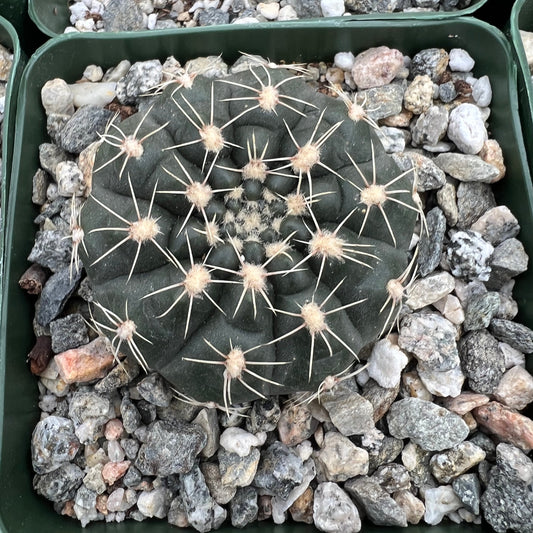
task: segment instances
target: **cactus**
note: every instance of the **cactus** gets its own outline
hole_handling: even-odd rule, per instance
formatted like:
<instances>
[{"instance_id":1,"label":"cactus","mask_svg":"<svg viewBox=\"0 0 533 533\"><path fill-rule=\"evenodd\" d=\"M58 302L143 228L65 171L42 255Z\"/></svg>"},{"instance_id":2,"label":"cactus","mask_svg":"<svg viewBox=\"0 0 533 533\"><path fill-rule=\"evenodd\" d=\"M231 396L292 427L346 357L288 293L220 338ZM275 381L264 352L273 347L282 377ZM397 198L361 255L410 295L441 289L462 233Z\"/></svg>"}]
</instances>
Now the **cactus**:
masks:
<instances>
[{"instance_id":1,"label":"cactus","mask_svg":"<svg viewBox=\"0 0 533 533\"><path fill-rule=\"evenodd\" d=\"M94 309L96 327L111 339L115 352L135 357L146 371L157 370L184 400L222 406L298 391L320 391L335 375L342 379L357 362L360 350L381 335L397 315L412 265L409 247L420 209L412 172L402 172L384 151L375 132L376 125L356 102L336 88L336 97L320 92L292 69L256 64L243 72L213 81L200 75L188 78L188 83L167 84L144 112L108 126L96 155L90 195L81 212L79 230L83 235L83 246L77 246L97 299Z\"/></svg>"}]
</instances>

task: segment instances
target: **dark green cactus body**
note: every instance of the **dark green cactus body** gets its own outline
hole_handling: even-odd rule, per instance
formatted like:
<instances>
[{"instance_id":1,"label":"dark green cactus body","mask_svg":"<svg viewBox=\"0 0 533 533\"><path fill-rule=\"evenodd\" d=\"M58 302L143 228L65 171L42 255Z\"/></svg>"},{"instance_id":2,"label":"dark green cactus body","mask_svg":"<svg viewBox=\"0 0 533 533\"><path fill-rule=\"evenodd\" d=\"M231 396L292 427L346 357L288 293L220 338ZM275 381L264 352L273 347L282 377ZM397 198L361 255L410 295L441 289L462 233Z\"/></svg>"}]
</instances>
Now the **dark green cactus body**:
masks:
<instances>
[{"instance_id":1,"label":"dark green cactus body","mask_svg":"<svg viewBox=\"0 0 533 533\"><path fill-rule=\"evenodd\" d=\"M85 234L82 258L98 301L96 320L118 349L141 360L147 368L159 371L181 394L200 402L212 401L225 405L292 391L315 390L327 376L339 374L356 361L356 354L383 331L399 299L390 295L389 281L400 278L408 264L409 246L417 216L412 174L403 174L384 151L372 127L365 120L351 121L345 101L322 94L287 70L259 67L215 82L198 75L191 88L168 86L147 111L110 128L96 156L91 194L82 211L80 220Z\"/></svg>"}]
</instances>

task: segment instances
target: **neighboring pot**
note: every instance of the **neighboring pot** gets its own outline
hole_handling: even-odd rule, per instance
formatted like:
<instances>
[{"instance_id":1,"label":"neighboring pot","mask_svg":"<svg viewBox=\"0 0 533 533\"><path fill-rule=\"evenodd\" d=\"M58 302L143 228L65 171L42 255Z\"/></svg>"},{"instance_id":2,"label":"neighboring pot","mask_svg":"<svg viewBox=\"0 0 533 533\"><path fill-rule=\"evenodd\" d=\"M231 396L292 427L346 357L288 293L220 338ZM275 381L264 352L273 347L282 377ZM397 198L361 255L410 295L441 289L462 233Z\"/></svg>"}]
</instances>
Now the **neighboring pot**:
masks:
<instances>
[{"instance_id":1,"label":"neighboring pot","mask_svg":"<svg viewBox=\"0 0 533 533\"><path fill-rule=\"evenodd\" d=\"M258 24L253 27L213 27L176 31L172 30L138 34L70 34L51 40L36 52L30 60L21 81L8 226L6 230L7 252L5 293L1 318L0 343L0 424L1 442L0 471L0 529L5 533L70 533L83 531L78 523L56 514L48 503L33 491L30 455L30 436L39 416L37 380L28 369L26 357L33 345L32 321L35 303L18 287L18 280L29 265L27 257L33 245L35 228L33 221L37 211L31 202L31 177L39 166L38 145L47 140L46 120L40 99L40 89L47 80L58 76L72 83L88 64L98 64L105 68L116 64L123 59L134 61L174 56L180 61L203 55L221 54L227 63L234 61L241 51L265 56L274 61L303 61L332 60L336 52L350 50L355 53L374 46L382 45L397 48L410 55L429 47L466 48L476 61L476 69L483 73L490 72L493 94L490 128L503 150L508 174L496 191L498 203L507 205L514 213L523 229L521 238L527 253L533 257L533 232L526 230L533 227L533 189L517 112L516 80L509 43L501 32L481 21L465 17L443 20L334 21ZM89 526L92 532L135 533L168 533L176 530L164 521L147 521L140 523L130 521L117 524L94 523ZM515 292L520 311L517 320L533 328L533 269L516 278ZM245 531L288 533L316 531L312 526L289 524L277 526L270 522L247 527ZM478 526L443 524L437 526L414 526L410 529L419 533L480 531ZM368 524L364 531L384 531ZM227 526L219 530L228 533L234 529Z\"/></svg>"},{"instance_id":2,"label":"neighboring pot","mask_svg":"<svg viewBox=\"0 0 533 533\"><path fill-rule=\"evenodd\" d=\"M530 167L533 169L533 85L529 68L520 32L520 30L533 32L533 0L516 0L511 12L511 16L508 24L506 28L506 33L510 39L518 69L517 77L518 89L519 111L523 129L524 138L528 147L528 155Z\"/></svg>"},{"instance_id":3,"label":"neighboring pot","mask_svg":"<svg viewBox=\"0 0 533 533\"><path fill-rule=\"evenodd\" d=\"M15 129L16 101L18 92L18 88L24 64L24 56L21 49L17 33L12 24L6 19L0 16L0 44L13 51L13 60L6 91L2 129L3 140L2 147L2 174L3 178L0 191L0 196L2 200L2 205L0 221L0 304L4 290L1 288L3 285L4 247L4 231L8 208L8 200Z\"/></svg>"},{"instance_id":4,"label":"neighboring pot","mask_svg":"<svg viewBox=\"0 0 533 533\"><path fill-rule=\"evenodd\" d=\"M39 29L45 34L51 37L62 34L65 28L70 25L69 17L70 13L67 0L28 0L28 7L29 15ZM448 18L463 15L471 15L486 3L488 0L472 0L470 5L466 8L460 9L453 11L402 13L404 12L390 13L379 13L364 15L353 15L352 19L364 19L373 18L387 20L410 18L424 20L428 20L434 18ZM338 20L346 17L332 17ZM281 24L280 22L268 23L271 24Z\"/></svg>"}]
</instances>

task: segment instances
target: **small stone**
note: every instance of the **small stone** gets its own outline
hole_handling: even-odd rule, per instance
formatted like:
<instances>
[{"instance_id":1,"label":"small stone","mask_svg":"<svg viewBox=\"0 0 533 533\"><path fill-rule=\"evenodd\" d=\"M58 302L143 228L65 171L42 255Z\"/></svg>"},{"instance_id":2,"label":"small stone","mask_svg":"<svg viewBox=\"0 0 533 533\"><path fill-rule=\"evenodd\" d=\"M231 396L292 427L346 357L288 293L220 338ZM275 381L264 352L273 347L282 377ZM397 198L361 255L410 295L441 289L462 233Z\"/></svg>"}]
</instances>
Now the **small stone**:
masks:
<instances>
[{"instance_id":1,"label":"small stone","mask_svg":"<svg viewBox=\"0 0 533 533\"><path fill-rule=\"evenodd\" d=\"M227 451L222 448L218 452L217 456L219 461L220 477L221 482L224 486L231 487L243 487L251 484L257 472L260 459L260 451L256 448L252 448L249 454L245 456L241 456L236 453Z\"/></svg>"},{"instance_id":2,"label":"small stone","mask_svg":"<svg viewBox=\"0 0 533 533\"><path fill-rule=\"evenodd\" d=\"M281 21L296 20L298 19L298 15L295 9L290 5L286 5L280 8L277 21Z\"/></svg>"},{"instance_id":3,"label":"small stone","mask_svg":"<svg viewBox=\"0 0 533 533\"><path fill-rule=\"evenodd\" d=\"M326 481L341 482L356 476L363 475L368 473L369 459L368 452L352 443L348 438L336 432L328 432L325 436L321 449L315 454L315 459L317 467L322 479Z\"/></svg>"},{"instance_id":4,"label":"small stone","mask_svg":"<svg viewBox=\"0 0 533 533\"><path fill-rule=\"evenodd\" d=\"M445 216L449 226L453 227L457 224L459 217L456 190L455 186L451 183L445 183L437 192L437 200L438 204Z\"/></svg>"},{"instance_id":5,"label":"small stone","mask_svg":"<svg viewBox=\"0 0 533 533\"><path fill-rule=\"evenodd\" d=\"M460 301L454 294L450 294L434 303L433 302L433 306L448 320L455 325L461 325L464 321L464 312Z\"/></svg>"},{"instance_id":6,"label":"small stone","mask_svg":"<svg viewBox=\"0 0 533 533\"><path fill-rule=\"evenodd\" d=\"M109 485L113 485L116 481L124 476L130 465L130 461L122 461L118 462L109 462L104 465L102 469L102 477L105 482Z\"/></svg>"},{"instance_id":7,"label":"small stone","mask_svg":"<svg viewBox=\"0 0 533 533\"><path fill-rule=\"evenodd\" d=\"M252 487L246 487L242 488L239 488L235 496L230 503L230 513L231 523L233 527L242 528L256 520L258 514L257 491Z\"/></svg>"},{"instance_id":8,"label":"small stone","mask_svg":"<svg viewBox=\"0 0 533 533\"><path fill-rule=\"evenodd\" d=\"M230 17L228 13L219 9L213 8L209 8L198 13L198 22L199 26L211 26L224 24L228 24L230 21Z\"/></svg>"},{"instance_id":9,"label":"small stone","mask_svg":"<svg viewBox=\"0 0 533 533\"><path fill-rule=\"evenodd\" d=\"M404 107L418 116L425 111L431 106L433 99L433 83L430 77L426 75L417 75L409 85L406 90L404 96Z\"/></svg>"},{"instance_id":10,"label":"small stone","mask_svg":"<svg viewBox=\"0 0 533 533\"><path fill-rule=\"evenodd\" d=\"M241 457L247 456L250 454L252 447L262 446L264 440L238 427L229 427L223 431L220 437L220 445L227 451L231 453L235 453Z\"/></svg>"},{"instance_id":11,"label":"small stone","mask_svg":"<svg viewBox=\"0 0 533 533\"><path fill-rule=\"evenodd\" d=\"M379 467L371 477L375 481L389 494L404 490L408 490L411 486L410 476L408 471L403 465L396 463L389 463Z\"/></svg>"},{"instance_id":12,"label":"small stone","mask_svg":"<svg viewBox=\"0 0 533 533\"><path fill-rule=\"evenodd\" d=\"M356 94L356 103L363 106L369 117L376 121L387 117L397 115L402 112L403 106L403 100L404 88L402 84L398 83L391 83L391 84L358 91Z\"/></svg>"},{"instance_id":13,"label":"small stone","mask_svg":"<svg viewBox=\"0 0 533 533\"><path fill-rule=\"evenodd\" d=\"M411 129L413 145L426 147L435 146L443 139L447 132L449 121L449 114L446 107L437 105L430 105L427 110L421 113L418 118L412 124Z\"/></svg>"},{"instance_id":14,"label":"small stone","mask_svg":"<svg viewBox=\"0 0 533 533\"><path fill-rule=\"evenodd\" d=\"M419 363L417 367L419 377L428 391L432 394L443 397L454 397L460 394L465 378L460 366L458 364L456 367L443 371L435 370L434 368L428 367L424 363Z\"/></svg>"},{"instance_id":15,"label":"small stone","mask_svg":"<svg viewBox=\"0 0 533 533\"><path fill-rule=\"evenodd\" d=\"M447 484L453 479L471 469L480 462L485 459L486 454L481 448L470 442L466 441L458 444L454 449L433 455L430 461L430 468L433 475L440 483Z\"/></svg>"},{"instance_id":16,"label":"small stone","mask_svg":"<svg viewBox=\"0 0 533 533\"><path fill-rule=\"evenodd\" d=\"M57 468L51 472L35 476L33 482L33 488L38 494L53 502L64 502L74 498L77 490L81 484L84 476L83 472L76 464L66 462L62 464Z\"/></svg>"},{"instance_id":17,"label":"small stone","mask_svg":"<svg viewBox=\"0 0 533 533\"><path fill-rule=\"evenodd\" d=\"M227 512L215 502L210 494L199 466L196 465L188 472L181 475L179 479L180 490L189 523L193 527L199 532L204 533L213 529L217 529L225 521Z\"/></svg>"},{"instance_id":18,"label":"small stone","mask_svg":"<svg viewBox=\"0 0 533 533\"><path fill-rule=\"evenodd\" d=\"M506 240L517 236L520 230L520 227L517 219L511 212L507 206L497 206L490 209L475 221L472 225L470 229L479 233L483 238L494 246L496 246Z\"/></svg>"},{"instance_id":19,"label":"small stone","mask_svg":"<svg viewBox=\"0 0 533 533\"><path fill-rule=\"evenodd\" d=\"M366 514L373 524L390 526L407 527L407 518L405 512L379 484L378 482L365 476L360 476L345 483L344 488L364 510Z\"/></svg>"},{"instance_id":20,"label":"small stone","mask_svg":"<svg viewBox=\"0 0 533 533\"><path fill-rule=\"evenodd\" d=\"M339 52L335 54L334 59L334 65L340 68L345 71L351 71L355 60L353 53L348 51L349 52Z\"/></svg>"},{"instance_id":21,"label":"small stone","mask_svg":"<svg viewBox=\"0 0 533 533\"><path fill-rule=\"evenodd\" d=\"M468 153L450 153L439 154L434 160L438 167L451 176L463 182L475 182L492 183L497 180L500 172L498 168L487 162L477 155L472 155Z\"/></svg>"},{"instance_id":22,"label":"small stone","mask_svg":"<svg viewBox=\"0 0 533 533\"><path fill-rule=\"evenodd\" d=\"M477 80L474 84L472 88L472 96L474 100L479 107L486 107L490 105L492 98L492 90L490 80L488 76L484 75Z\"/></svg>"},{"instance_id":23,"label":"small stone","mask_svg":"<svg viewBox=\"0 0 533 533\"><path fill-rule=\"evenodd\" d=\"M362 396L372 404L374 411L374 422L377 423L386 413L398 394L400 387L399 381L395 386L388 388L382 387L373 379L369 379L363 387Z\"/></svg>"},{"instance_id":24,"label":"small stone","mask_svg":"<svg viewBox=\"0 0 533 533\"><path fill-rule=\"evenodd\" d=\"M429 463L432 453L424 450L418 445L411 441L410 440L401 451L401 460L403 464L409 472L412 483L415 487L420 488L431 484L431 474L429 468Z\"/></svg>"},{"instance_id":25,"label":"small stone","mask_svg":"<svg viewBox=\"0 0 533 533\"><path fill-rule=\"evenodd\" d=\"M495 200L491 185L486 183L472 182L459 182L457 189L457 200L458 216L457 227L461 229L469 229L476 220L490 209L496 206Z\"/></svg>"},{"instance_id":26,"label":"small stone","mask_svg":"<svg viewBox=\"0 0 533 533\"><path fill-rule=\"evenodd\" d=\"M418 273L423 278L432 273L439 265L441 258L444 245L444 238L446 230L446 218L440 207L435 207L426 214L426 219L427 231L422 233L419 243L417 260L418 266ZM435 299L430 303L435 303ZM444 294L441 298L446 297Z\"/></svg>"},{"instance_id":27,"label":"small stone","mask_svg":"<svg viewBox=\"0 0 533 533\"><path fill-rule=\"evenodd\" d=\"M452 480L452 488L461 501L465 508L476 515L479 515L481 488L478 476L473 473L461 475Z\"/></svg>"},{"instance_id":28,"label":"small stone","mask_svg":"<svg viewBox=\"0 0 533 533\"><path fill-rule=\"evenodd\" d=\"M104 435L107 440L118 440L123 435L124 429L121 419L115 418L106 423L104 431Z\"/></svg>"},{"instance_id":29,"label":"small stone","mask_svg":"<svg viewBox=\"0 0 533 533\"><path fill-rule=\"evenodd\" d=\"M414 525L418 524L423 517L425 512L425 508L424 503L415 496L408 490L402 490L393 494L393 499L405 513L408 524L412 524Z\"/></svg>"},{"instance_id":30,"label":"small stone","mask_svg":"<svg viewBox=\"0 0 533 533\"><path fill-rule=\"evenodd\" d=\"M52 347L53 353L60 353L80 346L88 343L89 339L87 327L84 318L78 313L73 313L61 318L54 320L50 322L50 328Z\"/></svg>"},{"instance_id":31,"label":"small stone","mask_svg":"<svg viewBox=\"0 0 533 533\"><path fill-rule=\"evenodd\" d=\"M278 441L276 441L263 451L259 465L253 483L256 488L262 489L264 493L277 496L286 499L293 488L301 483L303 479L302 467L303 463L301 459L293 449Z\"/></svg>"},{"instance_id":32,"label":"small stone","mask_svg":"<svg viewBox=\"0 0 533 533\"><path fill-rule=\"evenodd\" d=\"M143 398L150 403L159 407L169 407L173 395L167 384L161 376L154 372L141 380L137 385L137 390L141 396Z\"/></svg>"},{"instance_id":33,"label":"small stone","mask_svg":"<svg viewBox=\"0 0 533 533\"><path fill-rule=\"evenodd\" d=\"M151 518L153 517L162 519L166 517L170 506L171 498L171 492L165 487L161 486L149 491L143 491L138 495L137 506L140 512L145 516Z\"/></svg>"},{"instance_id":34,"label":"small stone","mask_svg":"<svg viewBox=\"0 0 533 533\"><path fill-rule=\"evenodd\" d=\"M524 409L529 403L533 402L533 376L524 368L520 366L514 366L505 373L494 391L494 397L500 402L508 407L520 411Z\"/></svg>"},{"instance_id":35,"label":"small stone","mask_svg":"<svg viewBox=\"0 0 533 533\"><path fill-rule=\"evenodd\" d=\"M374 412L372 404L357 392L357 387L355 382L344 381L339 383L329 391L325 391L321 396L321 401L323 406L329 414L332 422L338 431L346 436L357 435L362 435L374 428L374 423L373 418Z\"/></svg>"},{"instance_id":36,"label":"small stone","mask_svg":"<svg viewBox=\"0 0 533 533\"><path fill-rule=\"evenodd\" d=\"M313 515L314 493L313 489L308 486L301 496L299 496L289 508L289 510L292 520L296 522L302 522L308 524L313 524Z\"/></svg>"},{"instance_id":37,"label":"small stone","mask_svg":"<svg viewBox=\"0 0 533 533\"><path fill-rule=\"evenodd\" d=\"M55 229L53 230L46 230L38 231L35 237L35 242L28 258L29 263L36 263L44 267L48 268L55 273L64 271L68 271L70 277L70 260L72 252L72 247L71 240L67 238L63 231Z\"/></svg>"},{"instance_id":38,"label":"small stone","mask_svg":"<svg viewBox=\"0 0 533 533\"><path fill-rule=\"evenodd\" d=\"M522 243L517 238L511 238L504 241L494 248L490 263L491 267L491 275L487 284L491 288L499 289L512 278L526 271L528 266L528 256Z\"/></svg>"},{"instance_id":39,"label":"small stone","mask_svg":"<svg viewBox=\"0 0 533 533\"><path fill-rule=\"evenodd\" d=\"M356 57L351 71L353 79L359 89L364 89L386 85L390 83L396 76L403 66L403 54L398 50L389 48L384 45L379 47L371 48L360 53Z\"/></svg>"},{"instance_id":40,"label":"small stone","mask_svg":"<svg viewBox=\"0 0 533 533\"><path fill-rule=\"evenodd\" d=\"M105 109L92 105L88 105L78 109L72 116L62 129L57 138L58 145L69 153L78 154L86 148L92 143L98 140L100 135L104 133L106 127L113 114L110 110Z\"/></svg>"},{"instance_id":41,"label":"small stone","mask_svg":"<svg viewBox=\"0 0 533 533\"><path fill-rule=\"evenodd\" d=\"M533 330L522 324L508 320L495 318L491 321L490 328L491 333L500 341L506 343L515 349L526 354L533 353Z\"/></svg>"},{"instance_id":42,"label":"small stone","mask_svg":"<svg viewBox=\"0 0 533 533\"><path fill-rule=\"evenodd\" d=\"M246 429L251 433L255 434L259 432L267 432L275 430L278 424L281 413L279 403L272 398L265 399L267 400L260 399L253 402L252 408L246 421Z\"/></svg>"},{"instance_id":43,"label":"small stone","mask_svg":"<svg viewBox=\"0 0 533 533\"><path fill-rule=\"evenodd\" d=\"M146 439L141 446L135 465L144 475L161 475L182 474L190 471L193 466L196 457L205 445L208 438L198 426L176 420L172 422L168 421L156 421L149 426Z\"/></svg>"},{"instance_id":44,"label":"small stone","mask_svg":"<svg viewBox=\"0 0 533 533\"><path fill-rule=\"evenodd\" d=\"M472 411L476 407L484 405L490 401L489 395L480 394L466 391L453 398L449 398L444 401L443 406L447 409L462 416Z\"/></svg>"},{"instance_id":45,"label":"small stone","mask_svg":"<svg viewBox=\"0 0 533 533\"><path fill-rule=\"evenodd\" d=\"M474 60L466 50L458 48L454 48L449 51L449 67L451 71L458 72L470 72L474 68L475 62Z\"/></svg>"},{"instance_id":46,"label":"small stone","mask_svg":"<svg viewBox=\"0 0 533 533\"><path fill-rule=\"evenodd\" d=\"M367 369L369 376L377 382L381 387L388 388L396 387L400 383L401 373L403 369L408 363L408 358L402 351L397 344L392 343L388 338L378 341L373 347L370 358L368 360L368 365Z\"/></svg>"},{"instance_id":47,"label":"small stone","mask_svg":"<svg viewBox=\"0 0 533 533\"><path fill-rule=\"evenodd\" d=\"M81 171L75 163L71 161L65 161L58 164L56 168L56 178L58 186L58 194L65 197L80 196L84 196L86 189L86 184Z\"/></svg>"},{"instance_id":48,"label":"small stone","mask_svg":"<svg viewBox=\"0 0 533 533\"><path fill-rule=\"evenodd\" d=\"M230 502L236 494L237 487L235 486L224 484L221 478L221 472L218 464L214 462L200 462L200 468L201 470L210 493L218 505L224 505ZM237 455L235 454L225 454L227 457ZM257 463L259 462L259 455L257 452ZM253 470L252 480L256 470ZM238 476L234 479L243 479Z\"/></svg>"},{"instance_id":49,"label":"small stone","mask_svg":"<svg viewBox=\"0 0 533 533\"><path fill-rule=\"evenodd\" d=\"M455 282L453 276L447 272L437 272L416 280L411 286L407 300L405 302L411 309L416 310L420 309L437 301L451 293L455 287Z\"/></svg>"},{"instance_id":50,"label":"small stone","mask_svg":"<svg viewBox=\"0 0 533 533\"><path fill-rule=\"evenodd\" d=\"M136 504L137 500L137 496L135 491L131 489L118 488L109 494L107 502L107 508L109 512L123 512L128 510Z\"/></svg>"},{"instance_id":51,"label":"small stone","mask_svg":"<svg viewBox=\"0 0 533 533\"><path fill-rule=\"evenodd\" d=\"M407 315L401 323L400 334L397 342L401 348L412 353L422 363L427 367L439 371L445 371L456 367L459 362L459 356L455 339L457 335L457 331L454 325L443 317L436 313L429 313L422 312Z\"/></svg>"},{"instance_id":52,"label":"small stone","mask_svg":"<svg viewBox=\"0 0 533 533\"><path fill-rule=\"evenodd\" d=\"M415 398L406 398L393 403L387 417L390 435L400 439L409 438L425 450L432 451L440 451L454 446L465 440L469 432L468 426L459 416L433 403Z\"/></svg>"},{"instance_id":53,"label":"small stone","mask_svg":"<svg viewBox=\"0 0 533 533\"><path fill-rule=\"evenodd\" d=\"M112 102L116 96L116 82L101 82L97 83L87 82L82 82L69 85L75 107L78 108L87 105L93 105L103 107Z\"/></svg>"},{"instance_id":54,"label":"small stone","mask_svg":"<svg viewBox=\"0 0 533 533\"><path fill-rule=\"evenodd\" d=\"M109 371L100 381L95 384L95 390L100 393L111 392L120 388L128 384L138 376L140 372L140 367L134 358L126 358Z\"/></svg>"},{"instance_id":55,"label":"small stone","mask_svg":"<svg viewBox=\"0 0 533 533\"><path fill-rule=\"evenodd\" d=\"M484 240L478 233L470 231L458 231L453 234L451 238L446 252L446 256L451 268L451 273L455 276L468 281L476 280L485 281L489 280L491 269L490 260L494 250L491 244Z\"/></svg>"},{"instance_id":56,"label":"small stone","mask_svg":"<svg viewBox=\"0 0 533 533\"><path fill-rule=\"evenodd\" d=\"M31 453L33 470L38 474L46 474L73 460L80 447L80 443L74 432L74 426L71 420L62 417L54 416L50 416L37 423L33 432L31 442Z\"/></svg>"},{"instance_id":57,"label":"small stone","mask_svg":"<svg viewBox=\"0 0 533 533\"><path fill-rule=\"evenodd\" d=\"M439 99L444 103L449 103L453 101L457 96L457 92L454 85L453 81L449 81L439 85Z\"/></svg>"},{"instance_id":58,"label":"small stone","mask_svg":"<svg viewBox=\"0 0 533 533\"><path fill-rule=\"evenodd\" d=\"M289 446L293 446L302 442L310 437L316 429L318 423L313 417L307 404L301 403L302 404L290 405L283 409L277 426L281 441Z\"/></svg>"},{"instance_id":59,"label":"small stone","mask_svg":"<svg viewBox=\"0 0 533 533\"><path fill-rule=\"evenodd\" d=\"M497 402L493 401L472 410L477 423L484 428L490 433L496 435L500 440L514 445L528 453L533 447L533 420Z\"/></svg>"},{"instance_id":60,"label":"small stone","mask_svg":"<svg viewBox=\"0 0 533 533\"><path fill-rule=\"evenodd\" d=\"M500 307L500 297L498 293L494 292L489 292L472 296L467 302L465 313L465 317L463 325L464 331L469 331L483 329L487 328Z\"/></svg>"},{"instance_id":61,"label":"small stone","mask_svg":"<svg viewBox=\"0 0 533 533\"><path fill-rule=\"evenodd\" d=\"M178 495L171 501L168 513L167 519L169 524L176 526L180 528L185 528L189 527L189 523L187 515L183 501L183 499Z\"/></svg>"},{"instance_id":62,"label":"small stone","mask_svg":"<svg viewBox=\"0 0 533 533\"><path fill-rule=\"evenodd\" d=\"M216 409L206 409L201 410L197 417L191 422L194 424L198 424L203 430L207 437L207 443L200 453L202 457L208 458L213 456L216 452L218 450L220 437L220 431Z\"/></svg>"},{"instance_id":63,"label":"small stone","mask_svg":"<svg viewBox=\"0 0 533 533\"><path fill-rule=\"evenodd\" d=\"M143 14L136 2L133 0L110 0L106 5L102 18L104 25L104 30L108 32L133 31L137 31L143 29Z\"/></svg>"},{"instance_id":64,"label":"small stone","mask_svg":"<svg viewBox=\"0 0 533 533\"><path fill-rule=\"evenodd\" d=\"M361 522L357 508L348 495L337 484L330 482L325 482L318 485L314 493L313 512L314 525L319 530L328 533L342 532L347 533L358 533L361 528Z\"/></svg>"},{"instance_id":65,"label":"small stone","mask_svg":"<svg viewBox=\"0 0 533 533\"><path fill-rule=\"evenodd\" d=\"M434 48L428 48L419 52L413 56L410 65L410 74L413 78L418 75L426 75L430 77L433 82L437 82L440 77L444 72L449 62L449 55L444 49Z\"/></svg>"},{"instance_id":66,"label":"small stone","mask_svg":"<svg viewBox=\"0 0 533 533\"><path fill-rule=\"evenodd\" d=\"M508 530L529 533L533 530L533 494L531 490L531 484L533 480L533 463L526 455L516 448L507 444L502 443L497 446L496 466L491 469L488 485L481 498L481 504L484 518L497 533L504 533Z\"/></svg>"},{"instance_id":67,"label":"small stone","mask_svg":"<svg viewBox=\"0 0 533 533\"><path fill-rule=\"evenodd\" d=\"M467 103L462 103L450 112L449 123L447 133L449 139L454 142L458 149L465 154L478 154L481 150L488 136L481 113L476 105Z\"/></svg>"},{"instance_id":68,"label":"small stone","mask_svg":"<svg viewBox=\"0 0 533 533\"><path fill-rule=\"evenodd\" d=\"M117 97L122 104L136 104L140 96L159 84L162 79L162 65L159 60L150 60L135 63L131 66L127 74L119 80L116 86Z\"/></svg>"},{"instance_id":69,"label":"small stone","mask_svg":"<svg viewBox=\"0 0 533 533\"><path fill-rule=\"evenodd\" d=\"M56 114L72 115L74 111L73 99L72 94L68 85L63 79L56 78L46 82L41 89L41 101L47 115Z\"/></svg>"},{"instance_id":70,"label":"small stone","mask_svg":"<svg viewBox=\"0 0 533 533\"><path fill-rule=\"evenodd\" d=\"M256 7L258 14L264 17L268 20L276 20L279 14L280 8L280 4L275 2L271 3L259 2Z\"/></svg>"},{"instance_id":71,"label":"small stone","mask_svg":"<svg viewBox=\"0 0 533 533\"><path fill-rule=\"evenodd\" d=\"M505 176L506 172L506 167L504 161L503 152L497 140L493 139L487 139L484 144L482 149L478 155L486 162L494 166L499 169L499 173L497 177L493 182L498 181Z\"/></svg>"},{"instance_id":72,"label":"small stone","mask_svg":"<svg viewBox=\"0 0 533 533\"><path fill-rule=\"evenodd\" d=\"M107 340L103 337L97 337L94 341L74 349L68 350L56 355L54 358L61 376L66 383L81 383L90 382L96 379L102 378L115 363L115 358L109 347Z\"/></svg>"},{"instance_id":73,"label":"small stone","mask_svg":"<svg viewBox=\"0 0 533 533\"><path fill-rule=\"evenodd\" d=\"M436 525L440 523L447 514L457 510L462 506L462 503L453 490L452 485L443 485L436 488L429 488L425 489L424 497L425 509L424 520L427 524Z\"/></svg>"}]
</instances>

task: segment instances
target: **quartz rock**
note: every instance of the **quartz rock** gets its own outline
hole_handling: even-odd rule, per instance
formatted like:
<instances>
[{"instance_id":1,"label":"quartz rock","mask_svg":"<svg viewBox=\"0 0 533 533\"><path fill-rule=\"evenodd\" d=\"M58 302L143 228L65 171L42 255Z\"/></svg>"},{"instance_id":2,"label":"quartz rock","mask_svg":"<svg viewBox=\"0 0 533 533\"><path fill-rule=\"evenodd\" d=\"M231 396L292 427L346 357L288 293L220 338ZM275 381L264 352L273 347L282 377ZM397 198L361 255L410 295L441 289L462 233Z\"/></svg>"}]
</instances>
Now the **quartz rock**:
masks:
<instances>
[{"instance_id":1,"label":"quartz rock","mask_svg":"<svg viewBox=\"0 0 533 533\"><path fill-rule=\"evenodd\" d=\"M396 76L401 68L403 68L403 54L398 50L389 48L385 46L378 46L380 47L371 48L362 52L356 56L352 70L352 76L359 89L364 89L386 85L390 83Z\"/></svg>"},{"instance_id":2,"label":"quartz rock","mask_svg":"<svg viewBox=\"0 0 533 533\"><path fill-rule=\"evenodd\" d=\"M450 113L447 135L450 140L455 143L458 149L465 154L478 154L481 150L488 136L481 113L476 105L467 103L463 103L453 109Z\"/></svg>"},{"instance_id":3,"label":"quartz rock","mask_svg":"<svg viewBox=\"0 0 533 533\"><path fill-rule=\"evenodd\" d=\"M455 282L453 276L445 271L431 274L415 281L410 288L408 297L404 303L414 310L420 309L437 301L451 293L455 287Z\"/></svg>"},{"instance_id":4,"label":"quartz rock","mask_svg":"<svg viewBox=\"0 0 533 533\"><path fill-rule=\"evenodd\" d=\"M147 517L166 518L170 506L171 498L171 492L165 487L161 486L153 489L154 490L140 492L137 502L137 507L142 514Z\"/></svg>"},{"instance_id":5,"label":"quartz rock","mask_svg":"<svg viewBox=\"0 0 533 533\"><path fill-rule=\"evenodd\" d=\"M457 510L462 506L462 503L453 490L452 485L443 485L436 488L429 488L425 489L424 498L425 508L424 521L431 525L438 525L447 514Z\"/></svg>"},{"instance_id":6,"label":"quartz rock","mask_svg":"<svg viewBox=\"0 0 533 533\"><path fill-rule=\"evenodd\" d=\"M529 403L533 402L533 376L524 368L520 366L514 366L505 373L494 391L494 397L500 402L509 407L520 411L524 409Z\"/></svg>"},{"instance_id":7,"label":"quartz rock","mask_svg":"<svg viewBox=\"0 0 533 533\"><path fill-rule=\"evenodd\" d=\"M409 490L400 490L392 495L393 499L404 512L408 523L414 525L418 524L423 517L425 512L425 507L423 502L419 499Z\"/></svg>"},{"instance_id":8,"label":"quartz rock","mask_svg":"<svg viewBox=\"0 0 533 533\"><path fill-rule=\"evenodd\" d=\"M373 348L369 360L367 369L369 376L377 382L382 387L387 388L391 388L395 387L399 384L402 370L408 364L408 359L398 345L393 343L387 337L377 342Z\"/></svg>"},{"instance_id":9,"label":"quartz rock","mask_svg":"<svg viewBox=\"0 0 533 533\"><path fill-rule=\"evenodd\" d=\"M358 533L361 528L361 522L357 508L348 495L337 484L330 482L325 482L318 485L314 493L313 514L314 524L317 529L324 532L329 533L341 532L346 533Z\"/></svg>"}]
</instances>

